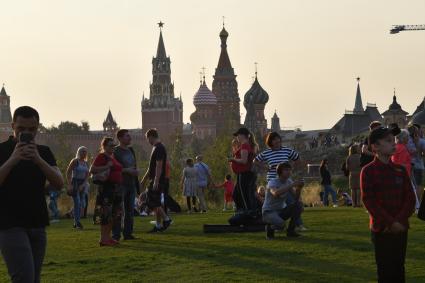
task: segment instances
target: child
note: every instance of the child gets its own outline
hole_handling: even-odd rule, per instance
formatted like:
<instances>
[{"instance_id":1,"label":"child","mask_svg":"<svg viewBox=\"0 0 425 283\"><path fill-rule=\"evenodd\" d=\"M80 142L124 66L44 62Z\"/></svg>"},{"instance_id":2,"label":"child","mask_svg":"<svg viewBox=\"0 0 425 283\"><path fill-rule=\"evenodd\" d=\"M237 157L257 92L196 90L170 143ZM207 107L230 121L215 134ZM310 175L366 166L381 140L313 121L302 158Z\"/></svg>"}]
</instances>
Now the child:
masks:
<instances>
[{"instance_id":1,"label":"child","mask_svg":"<svg viewBox=\"0 0 425 283\"><path fill-rule=\"evenodd\" d=\"M362 200L370 215L370 226L375 253L375 259L377 267L378 282L405 282L405 271L404 266L407 243L407 233L409 226L408 219L414 211L415 205L415 198L412 188L411 182L405 167L395 164L391 161L391 157L394 153L396 148L394 138L400 131L399 129L391 129L380 127L373 130L369 135L369 142L375 155L374 160L363 168L361 172L361 188Z\"/></svg>"},{"instance_id":2,"label":"child","mask_svg":"<svg viewBox=\"0 0 425 283\"><path fill-rule=\"evenodd\" d=\"M233 200L233 196L232 198L233 193L234 185L231 179L232 179L230 174L226 175L224 183L218 185L214 185L215 188L225 188L224 193L224 206L223 211L226 211L227 209L227 204L231 204L233 208L234 207Z\"/></svg>"},{"instance_id":3,"label":"child","mask_svg":"<svg viewBox=\"0 0 425 283\"><path fill-rule=\"evenodd\" d=\"M342 205L345 206L353 206L353 202L352 198L348 193L343 191L340 189L338 189L337 192L338 197L341 202L342 200Z\"/></svg>"}]
</instances>

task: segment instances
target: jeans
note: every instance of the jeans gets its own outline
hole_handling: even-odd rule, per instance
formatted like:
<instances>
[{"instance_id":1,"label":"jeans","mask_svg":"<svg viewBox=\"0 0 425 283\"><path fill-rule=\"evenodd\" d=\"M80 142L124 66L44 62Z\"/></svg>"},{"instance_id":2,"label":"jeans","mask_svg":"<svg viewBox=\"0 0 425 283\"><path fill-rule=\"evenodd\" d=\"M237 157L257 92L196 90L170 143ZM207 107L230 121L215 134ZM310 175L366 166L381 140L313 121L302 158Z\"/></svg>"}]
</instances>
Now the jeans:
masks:
<instances>
[{"instance_id":1,"label":"jeans","mask_svg":"<svg viewBox=\"0 0 425 283\"><path fill-rule=\"evenodd\" d=\"M129 236L133 234L134 210L134 203L136 192L136 188L133 186L125 186L121 186L122 196L122 201L123 213L121 217L121 222L114 222L113 227L113 239L120 239L121 235L121 230L124 238Z\"/></svg>"},{"instance_id":2,"label":"jeans","mask_svg":"<svg viewBox=\"0 0 425 283\"><path fill-rule=\"evenodd\" d=\"M45 229L43 228L28 229L19 227L16 227L5 230L0 230L0 249L8 270L9 275L13 283L21 283L34 282L39 283L42 265L44 259L47 241Z\"/></svg>"},{"instance_id":3,"label":"jeans","mask_svg":"<svg viewBox=\"0 0 425 283\"><path fill-rule=\"evenodd\" d=\"M381 283L401 283L405 282L405 270L404 266L407 246L407 231L399 234L395 234L372 232L372 243L374 244L376 265L377 265L378 282Z\"/></svg>"},{"instance_id":4,"label":"jeans","mask_svg":"<svg viewBox=\"0 0 425 283\"><path fill-rule=\"evenodd\" d=\"M84 191L80 192L79 190L79 186L81 186L84 182L84 180L80 180L76 178L72 179L73 189L73 196L72 196L74 204L73 215L74 213L74 224L78 224L80 223L81 213L81 208L83 207L84 201Z\"/></svg>"},{"instance_id":5,"label":"jeans","mask_svg":"<svg viewBox=\"0 0 425 283\"><path fill-rule=\"evenodd\" d=\"M263 214L263 221L267 224L279 226L283 226L285 220L290 219L290 222L288 226L288 231L294 231L294 230L296 226L296 219L300 218L300 216L302 212L302 206L301 202L295 202L286 206L284 209L280 210L264 211Z\"/></svg>"},{"instance_id":6,"label":"jeans","mask_svg":"<svg viewBox=\"0 0 425 283\"><path fill-rule=\"evenodd\" d=\"M337 204L336 196L336 192L335 191L331 185L323 185L324 187L324 205L327 206L329 205L329 201L328 198L329 193L331 194L332 198L333 204Z\"/></svg>"},{"instance_id":7,"label":"jeans","mask_svg":"<svg viewBox=\"0 0 425 283\"><path fill-rule=\"evenodd\" d=\"M199 200L199 207L200 211L206 211L207 209L205 197L205 191L206 187L197 186L196 193Z\"/></svg>"},{"instance_id":8,"label":"jeans","mask_svg":"<svg viewBox=\"0 0 425 283\"><path fill-rule=\"evenodd\" d=\"M57 192L50 192L50 195L48 207L50 209L51 213L52 219L59 219L59 211L57 206L57 202L58 194Z\"/></svg>"},{"instance_id":9,"label":"jeans","mask_svg":"<svg viewBox=\"0 0 425 283\"><path fill-rule=\"evenodd\" d=\"M292 204L296 202L295 197L293 194L289 193L287 195L286 204L288 205ZM303 221L301 217L301 216L295 220L295 223L297 227L303 225Z\"/></svg>"}]
</instances>

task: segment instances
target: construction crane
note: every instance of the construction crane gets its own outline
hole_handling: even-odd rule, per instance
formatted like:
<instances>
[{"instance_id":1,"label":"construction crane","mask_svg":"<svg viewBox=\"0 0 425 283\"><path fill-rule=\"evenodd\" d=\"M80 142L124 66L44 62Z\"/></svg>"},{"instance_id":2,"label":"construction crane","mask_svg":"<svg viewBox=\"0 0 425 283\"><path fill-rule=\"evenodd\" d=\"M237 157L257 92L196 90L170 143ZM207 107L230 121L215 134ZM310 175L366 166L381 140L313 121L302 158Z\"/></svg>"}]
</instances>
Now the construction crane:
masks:
<instances>
[{"instance_id":1,"label":"construction crane","mask_svg":"<svg viewBox=\"0 0 425 283\"><path fill-rule=\"evenodd\" d=\"M394 34L398 33L402 31L406 31L421 30L425 30L425 25L394 25L392 29L390 30L390 34Z\"/></svg>"}]
</instances>

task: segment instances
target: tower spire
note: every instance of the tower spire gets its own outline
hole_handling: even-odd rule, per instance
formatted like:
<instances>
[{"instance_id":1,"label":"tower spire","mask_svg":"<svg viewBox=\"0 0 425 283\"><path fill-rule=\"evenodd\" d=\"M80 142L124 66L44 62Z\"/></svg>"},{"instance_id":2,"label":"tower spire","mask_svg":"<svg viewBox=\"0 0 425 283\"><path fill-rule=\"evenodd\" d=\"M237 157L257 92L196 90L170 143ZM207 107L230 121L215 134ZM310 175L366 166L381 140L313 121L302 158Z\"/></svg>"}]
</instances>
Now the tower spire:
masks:
<instances>
[{"instance_id":1,"label":"tower spire","mask_svg":"<svg viewBox=\"0 0 425 283\"><path fill-rule=\"evenodd\" d=\"M164 25L164 24L161 20L158 24L158 25L160 29L160 35L157 50L156 58L160 58L162 59L166 58L166 54L165 47L162 34L162 29Z\"/></svg>"},{"instance_id":2,"label":"tower spire","mask_svg":"<svg viewBox=\"0 0 425 283\"><path fill-rule=\"evenodd\" d=\"M356 78L357 82L357 89L356 94L355 105L353 111L356 112L364 112L364 110L361 96L360 85L359 86L360 78L358 77Z\"/></svg>"}]
</instances>

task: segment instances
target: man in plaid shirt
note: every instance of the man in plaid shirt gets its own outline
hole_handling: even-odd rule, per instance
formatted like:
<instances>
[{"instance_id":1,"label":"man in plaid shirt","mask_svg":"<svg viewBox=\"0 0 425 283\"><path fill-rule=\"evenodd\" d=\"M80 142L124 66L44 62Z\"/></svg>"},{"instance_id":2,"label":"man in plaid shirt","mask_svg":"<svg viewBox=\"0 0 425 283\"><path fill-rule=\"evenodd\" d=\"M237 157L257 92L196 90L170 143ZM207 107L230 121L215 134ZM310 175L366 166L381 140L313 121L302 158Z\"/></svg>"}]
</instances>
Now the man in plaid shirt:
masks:
<instances>
[{"instance_id":1,"label":"man in plaid shirt","mask_svg":"<svg viewBox=\"0 0 425 283\"><path fill-rule=\"evenodd\" d=\"M405 273L404 266L407 243L407 231L409 227L408 219L414 211L415 205L415 198L411 182L406 170L403 166L392 163L390 158L395 151L395 143L394 138L401 130L397 128L390 129L381 127L372 131L369 136L369 142L375 154L375 159L361 170L361 184L362 200L370 215L370 226L375 252L375 258L377 266L378 282L405 282Z\"/></svg>"}]
</instances>

